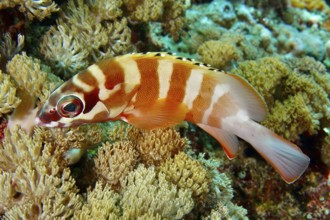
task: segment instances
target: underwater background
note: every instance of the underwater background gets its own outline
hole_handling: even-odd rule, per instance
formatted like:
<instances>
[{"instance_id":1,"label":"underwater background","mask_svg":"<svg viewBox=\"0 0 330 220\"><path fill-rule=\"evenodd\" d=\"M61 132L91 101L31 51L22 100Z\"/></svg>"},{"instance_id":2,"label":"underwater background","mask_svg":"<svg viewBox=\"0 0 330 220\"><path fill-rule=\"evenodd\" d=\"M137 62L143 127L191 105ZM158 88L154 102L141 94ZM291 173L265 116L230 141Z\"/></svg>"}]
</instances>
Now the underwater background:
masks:
<instances>
[{"instance_id":1,"label":"underwater background","mask_svg":"<svg viewBox=\"0 0 330 220\"><path fill-rule=\"evenodd\" d=\"M330 7L328 1L318 0L232 0L38 0L0 0L0 214L0 219L215 219L329 219L330 213L330 40ZM306 172L294 184L286 184L274 170L245 142L241 140L238 156L232 160L228 160L220 145L211 137L193 124L185 123L167 129L142 130L121 122L91 124L72 128L43 128L32 125L36 111L43 104L54 89L75 74L100 60L128 53L149 51L173 52L180 56L196 59L219 69L242 76L255 87L268 105L268 113L262 124L288 140L296 144L312 159Z\"/></svg>"}]
</instances>

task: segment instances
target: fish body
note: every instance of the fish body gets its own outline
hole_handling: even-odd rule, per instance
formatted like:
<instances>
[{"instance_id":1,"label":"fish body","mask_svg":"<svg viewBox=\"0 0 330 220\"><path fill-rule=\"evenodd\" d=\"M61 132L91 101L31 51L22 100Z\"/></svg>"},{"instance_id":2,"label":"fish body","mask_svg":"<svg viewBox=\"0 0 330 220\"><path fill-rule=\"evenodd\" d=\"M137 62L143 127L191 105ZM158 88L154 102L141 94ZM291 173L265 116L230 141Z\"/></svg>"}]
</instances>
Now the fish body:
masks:
<instances>
[{"instance_id":1,"label":"fish body","mask_svg":"<svg viewBox=\"0 0 330 220\"><path fill-rule=\"evenodd\" d=\"M291 183L301 176L308 166L309 158L295 145L277 135L268 129L257 123L265 118L267 109L263 100L251 85L238 76L219 71L208 66L186 58L179 57L165 53L149 53L145 54L130 54L108 59L92 65L66 82L54 91L39 112L36 118L36 123L41 126L52 127L63 127L76 126L81 124L108 121L123 120L139 128L148 129L163 128L177 124L184 120L195 123L221 143L227 155L231 159L235 157L238 150L238 141L237 136L248 142L275 168L286 182Z\"/></svg>"}]
</instances>

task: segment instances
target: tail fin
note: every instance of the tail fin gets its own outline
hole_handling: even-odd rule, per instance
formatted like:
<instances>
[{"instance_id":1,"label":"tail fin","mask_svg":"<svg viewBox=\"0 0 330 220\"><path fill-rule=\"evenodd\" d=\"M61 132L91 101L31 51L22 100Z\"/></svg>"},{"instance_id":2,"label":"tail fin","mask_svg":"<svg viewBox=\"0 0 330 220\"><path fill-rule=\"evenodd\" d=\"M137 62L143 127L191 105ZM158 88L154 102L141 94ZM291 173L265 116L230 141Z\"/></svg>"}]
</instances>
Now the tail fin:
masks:
<instances>
[{"instance_id":1,"label":"tail fin","mask_svg":"<svg viewBox=\"0 0 330 220\"><path fill-rule=\"evenodd\" d=\"M300 177L308 167L310 161L309 157L304 154L297 146L290 142L277 135L273 132L259 124L249 119L243 119L238 116L234 116L223 119L223 128L233 133L251 144L264 159L275 168L275 169L287 183L292 183Z\"/></svg>"}]
</instances>

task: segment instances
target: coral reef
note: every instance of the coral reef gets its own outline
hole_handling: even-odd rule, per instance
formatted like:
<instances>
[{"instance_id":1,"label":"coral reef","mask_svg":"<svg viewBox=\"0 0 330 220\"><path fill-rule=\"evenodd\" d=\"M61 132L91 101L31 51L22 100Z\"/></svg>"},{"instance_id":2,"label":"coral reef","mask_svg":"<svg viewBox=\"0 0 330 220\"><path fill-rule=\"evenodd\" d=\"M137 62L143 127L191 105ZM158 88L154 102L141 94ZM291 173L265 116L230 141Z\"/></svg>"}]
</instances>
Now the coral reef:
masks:
<instances>
[{"instance_id":1,"label":"coral reef","mask_svg":"<svg viewBox=\"0 0 330 220\"><path fill-rule=\"evenodd\" d=\"M330 208L329 200L330 98L330 34L329 7L324 0L279 1L175 0L76 0L62 1L40 0L5 0L0 3L0 189L0 219L223 219L278 219L282 218L299 219L327 219ZM196 59L228 72L240 75L253 85L267 103L269 113L262 123L282 136L296 143L311 159L311 166L304 175L292 185L284 184L275 172L242 140L237 158L229 161L214 139L192 124L149 131L139 129L121 122L86 125L73 128L35 128L33 121L37 110L47 99L51 91L74 74L102 59L137 51L142 52L156 51L176 52L184 56Z\"/></svg>"}]
</instances>

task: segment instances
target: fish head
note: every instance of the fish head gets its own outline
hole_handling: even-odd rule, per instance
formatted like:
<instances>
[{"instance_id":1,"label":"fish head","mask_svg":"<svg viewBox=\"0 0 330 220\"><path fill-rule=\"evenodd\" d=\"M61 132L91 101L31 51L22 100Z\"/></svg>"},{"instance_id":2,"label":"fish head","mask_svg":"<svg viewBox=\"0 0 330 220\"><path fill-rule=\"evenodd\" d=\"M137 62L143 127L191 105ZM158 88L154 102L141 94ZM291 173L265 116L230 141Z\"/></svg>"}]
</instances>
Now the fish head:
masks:
<instances>
[{"instance_id":1,"label":"fish head","mask_svg":"<svg viewBox=\"0 0 330 220\"><path fill-rule=\"evenodd\" d=\"M67 88L66 83L60 87L53 92L48 99L39 110L35 119L35 124L45 127L68 127L77 126L82 124L99 122L108 119L109 111L106 107L102 102L97 99L97 94L93 95L78 91L73 88L67 91L62 88ZM90 104L90 100L85 101L87 97L87 99L98 100L92 107L86 106L86 102Z\"/></svg>"}]
</instances>

